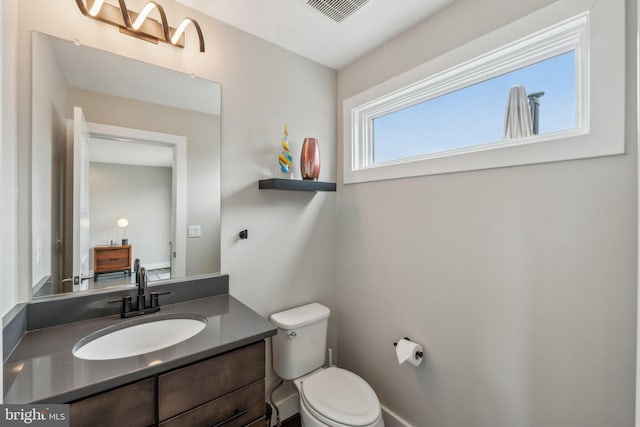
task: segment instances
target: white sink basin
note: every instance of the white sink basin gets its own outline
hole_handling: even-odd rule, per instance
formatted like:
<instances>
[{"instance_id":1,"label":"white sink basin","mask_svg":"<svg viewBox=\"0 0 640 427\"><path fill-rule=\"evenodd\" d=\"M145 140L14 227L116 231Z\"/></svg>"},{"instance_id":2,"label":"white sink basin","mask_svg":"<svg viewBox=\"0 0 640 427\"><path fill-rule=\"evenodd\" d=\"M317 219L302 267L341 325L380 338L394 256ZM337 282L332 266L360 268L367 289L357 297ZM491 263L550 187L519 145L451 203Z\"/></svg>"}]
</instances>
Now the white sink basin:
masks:
<instances>
[{"instance_id":1,"label":"white sink basin","mask_svg":"<svg viewBox=\"0 0 640 427\"><path fill-rule=\"evenodd\" d=\"M193 315L166 315L147 318L142 318L118 324L98 331L82 339L74 346L73 353L78 358L90 360L103 360L116 359L139 355L151 352L174 345L190 338L205 328L207 321L204 317Z\"/></svg>"}]
</instances>

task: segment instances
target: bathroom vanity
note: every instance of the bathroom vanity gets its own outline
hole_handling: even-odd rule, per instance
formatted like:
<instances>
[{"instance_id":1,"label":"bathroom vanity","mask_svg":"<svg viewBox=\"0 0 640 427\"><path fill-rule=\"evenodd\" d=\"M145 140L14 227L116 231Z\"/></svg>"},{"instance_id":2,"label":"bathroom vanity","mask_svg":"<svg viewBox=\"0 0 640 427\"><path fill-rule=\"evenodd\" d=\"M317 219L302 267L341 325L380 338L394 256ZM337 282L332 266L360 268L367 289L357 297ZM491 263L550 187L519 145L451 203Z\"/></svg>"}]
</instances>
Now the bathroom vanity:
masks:
<instances>
[{"instance_id":1,"label":"bathroom vanity","mask_svg":"<svg viewBox=\"0 0 640 427\"><path fill-rule=\"evenodd\" d=\"M215 425L232 427L254 425L264 421L265 405L265 339L277 333L275 326L228 294L165 305L159 313L140 316L148 319L158 316L190 314L204 317L207 323L202 331L179 344L136 356L105 360L86 360L74 356L73 351L78 341L98 331L131 320L121 320L118 314L27 331L4 365L5 403L70 403L71 426L176 426Z\"/></svg>"},{"instance_id":2,"label":"bathroom vanity","mask_svg":"<svg viewBox=\"0 0 640 427\"><path fill-rule=\"evenodd\" d=\"M70 413L73 426L82 426L93 427L98 425L113 426L121 425L126 419L126 425L132 427L158 424L163 427L205 425L245 426L264 420L265 404L264 400L265 390L265 345L263 340L248 346L180 368L82 399L72 402L70 406Z\"/></svg>"}]
</instances>

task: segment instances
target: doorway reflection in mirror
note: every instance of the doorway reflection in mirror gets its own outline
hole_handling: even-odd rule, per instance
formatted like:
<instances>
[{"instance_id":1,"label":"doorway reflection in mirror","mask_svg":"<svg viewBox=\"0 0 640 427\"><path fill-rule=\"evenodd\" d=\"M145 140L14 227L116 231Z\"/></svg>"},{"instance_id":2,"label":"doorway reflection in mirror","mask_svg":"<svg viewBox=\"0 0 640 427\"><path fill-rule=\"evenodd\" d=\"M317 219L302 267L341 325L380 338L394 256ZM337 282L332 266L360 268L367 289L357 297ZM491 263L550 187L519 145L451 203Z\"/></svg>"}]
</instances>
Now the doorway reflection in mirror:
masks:
<instances>
[{"instance_id":1,"label":"doorway reflection in mirror","mask_svg":"<svg viewBox=\"0 0 640 427\"><path fill-rule=\"evenodd\" d=\"M162 280L220 272L220 85L88 47L34 32L33 36L32 117L32 284L34 297L78 290L65 278L94 276L94 248L114 242L118 246L131 246L132 252L152 274L151 279ZM111 283L109 274L101 274L97 281L83 281L82 288L90 290L98 286L131 285L130 277L120 271ZM81 144L73 143L74 130L88 139L84 156L77 153ZM188 224L202 226L199 239L187 239ZM86 129L74 117L74 107L80 107L86 118ZM123 228L121 218L128 222Z\"/></svg>"}]
</instances>

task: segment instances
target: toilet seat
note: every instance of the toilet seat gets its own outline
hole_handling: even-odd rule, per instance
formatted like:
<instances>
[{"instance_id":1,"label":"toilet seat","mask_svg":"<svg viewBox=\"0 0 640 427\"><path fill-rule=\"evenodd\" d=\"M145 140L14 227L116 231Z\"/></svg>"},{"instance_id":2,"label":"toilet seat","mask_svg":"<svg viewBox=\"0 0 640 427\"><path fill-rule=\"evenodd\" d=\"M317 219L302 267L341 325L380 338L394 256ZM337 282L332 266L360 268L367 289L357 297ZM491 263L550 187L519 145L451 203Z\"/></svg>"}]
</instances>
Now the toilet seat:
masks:
<instances>
[{"instance_id":1,"label":"toilet seat","mask_svg":"<svg viewBox=\"0 0 640 427\"><path fill-rule=\"evenodd\" d=\"M309 411L315 416L329 425L362 427L374 424L380 419L381 414L379 401L375 393L368 383L352 372L335 367L331 367L311 375L303 380L300 385L301 396Z\"/></svg>"}]
</instances>

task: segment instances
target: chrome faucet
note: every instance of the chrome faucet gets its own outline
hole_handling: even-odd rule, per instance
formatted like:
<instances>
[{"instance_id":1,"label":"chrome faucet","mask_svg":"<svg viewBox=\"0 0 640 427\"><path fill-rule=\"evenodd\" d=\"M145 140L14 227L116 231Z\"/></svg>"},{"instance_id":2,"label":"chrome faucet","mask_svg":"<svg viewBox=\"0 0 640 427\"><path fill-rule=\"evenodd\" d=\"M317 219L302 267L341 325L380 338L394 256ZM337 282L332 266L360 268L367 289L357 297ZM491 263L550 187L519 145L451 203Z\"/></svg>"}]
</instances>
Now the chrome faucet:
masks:
<instances>
[{"instance_id":1,"label":"chrome faucet","mask_svg":"<svg viewBox=\"0 0 640 427\"><path fill-rule=\"evenodd\" d=\"M136 259L134 266L136 273L136 279L137 291L135 303L132 300L132 296L128 295L120 298L113 299L108 301L109 303L122 302L121 318L126 318L160 311L159 296L172 293L169 291L160 291L148 293L148 278L145 267L140 267L139 259Z\"/></svg>"}]
</instances>

